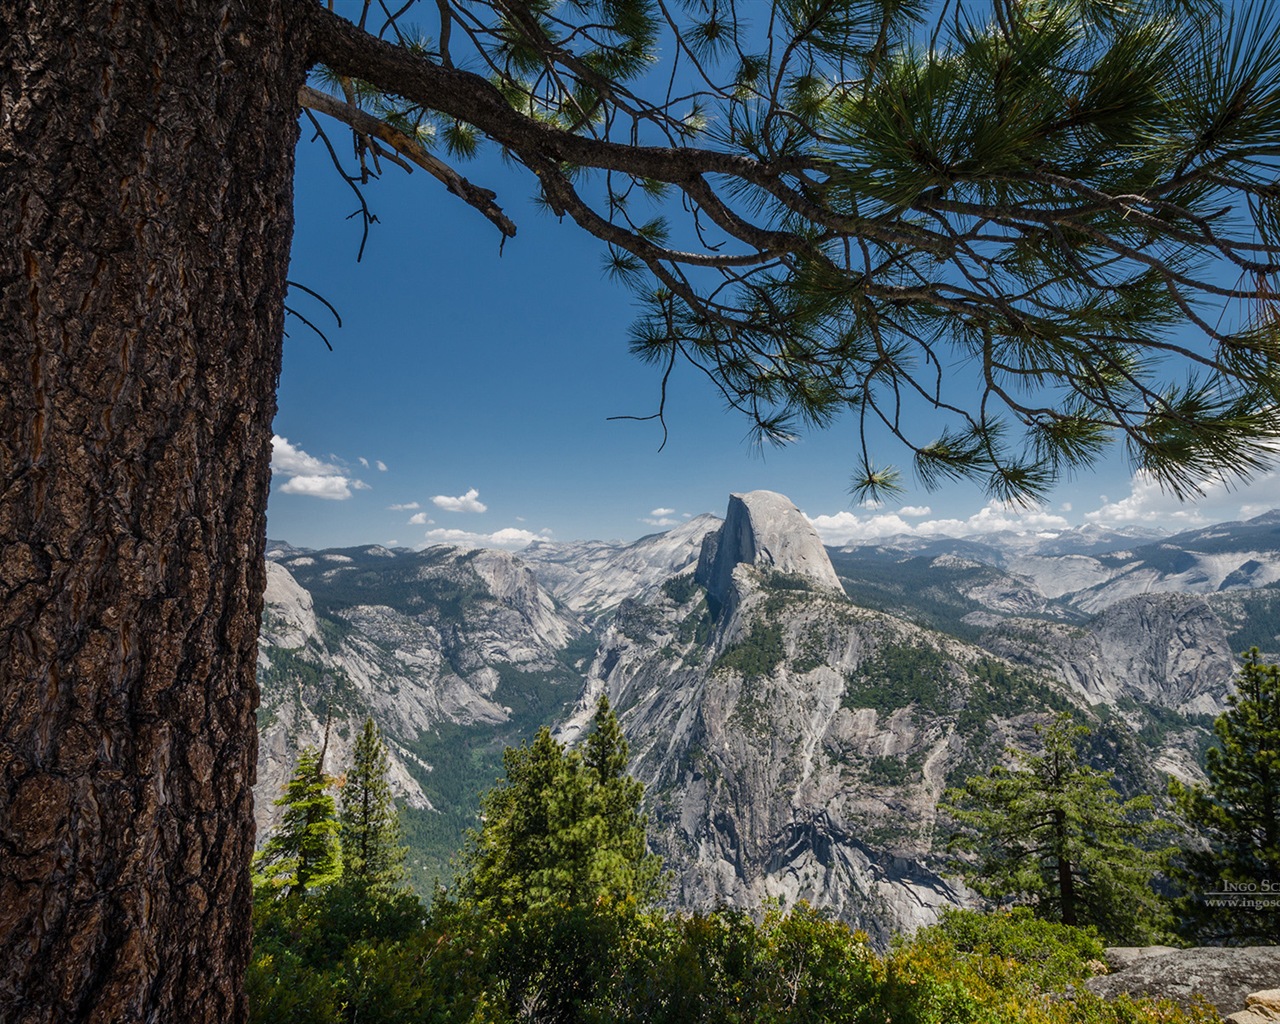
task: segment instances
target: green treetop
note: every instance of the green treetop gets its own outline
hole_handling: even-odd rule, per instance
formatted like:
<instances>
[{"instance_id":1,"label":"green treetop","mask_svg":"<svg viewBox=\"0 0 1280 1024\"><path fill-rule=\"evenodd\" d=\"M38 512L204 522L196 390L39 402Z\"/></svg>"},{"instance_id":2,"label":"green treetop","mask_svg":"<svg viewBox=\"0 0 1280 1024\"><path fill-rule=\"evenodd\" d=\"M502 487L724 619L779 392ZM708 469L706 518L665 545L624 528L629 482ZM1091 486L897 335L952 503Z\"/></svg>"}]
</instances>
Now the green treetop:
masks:
<instances>
[{"instance_id":1,"label":"green treetop","mask_svg":"<svg viewBox=\"0 0 1280 1024\"><path fill-rule=\"evenodd\" d=\"M1231 707L1214 722L1219 745L1206 754L1207 785L1185 785L1173 779L1169 786L1177 809L1208 843L1179 851L1174 874L1186 892L1184 928L1193 936L1220 941L1276 941L1280 934L1280 800L1280 666L1260 663L1257 647L1246 654L1235 693L1227 698Z\"/></svg>"},{"instance_id":2,"label":"green treetop","mask_svg":"<svg viewBox=\"0 0 1280 1024\"><path fill-rule=\"evenodd\" d=\"M640 810L644 787L626 774L627 744L606 699L600 700L593 730L582 750L565 750L544 726L531 745L504 752L506 779L483 800L483 828L471 835L455 899L438 902L442 915L454 915L455 931L470 930L503 986L503 998L511 1014L534 1014L547 1021L574 1023L611 973L615 949L638 918L637 911L652 904L661 893L660 859L646 851L646 821Z\"/></svg>"},{"instance_id":3,"label":"green treetop","mask_svg":"<svg viewBox=\"0 0 1280 1024\"><path fill-rule=\"evenodd\" d=\"M352 758L341 793L340 833L343 855L343 879L372 885L393 886L403 881L405 848L402 844L402 831L388 779L390 764L385 744L375 723L368 718L353 748Z\"/></svg>"},{"instance_id":4,"label":"green treetop","mask_svg":"<svg viewBox=\"0 0 1280 1024\"><path fill-rule=\"evenodd\" d=\"M466 901L497 915L518 915L535 908L551 906L585 907L631 901L645 906L658 895L659 860L645 849L646 819L639 810L644 786L626 774L627 745L606 698L600 701L594 728L582 752L564 749L544 726L529 747L510 748L504 753L505 781L483 799L483 829L472 835L460 891Z\"/></svg>"},{"instance_id":5,"label":"green treetop","mask_svg":"<svg viewBox=\"0 0 1280 1024\"><path fill-rule=\"evenodd\" d=\"M1081 761L1079 740L1088 730L1073 724L1069 715L1062 715L1041 731L1044 751L1036 755L1013 751L1016 767L995 766L987 775L969 778L962 788L948 791L946 809L964 830L953 843L979 855L966 870L966 879L984 896L1003 904L1029 904L1040 917L1072 925L1094 925L1110 940L1146 941L1158 936L1165 912L1150 884L1160 864L1160 853L1143 848L1160 824L1150 820L1151 797L1143 796L1122 802L1110 782L1113 773L1094 770Z\"/></svg>"},{"instance_id":6,"label":"green treetop","mask_svg":"<svg viewBox=\"0 0 1280 1024\"><path fill-rule=\"evenodd\" d=\"M335 781L324 773L321 755L314 747L306 747L300 753L297 767L284 793L275 803L285 809L281 822L255 859L255 882L257 886L282 891L290 897L304 896L310 889L326 886L338 880L343 869L335 802L330 790Z\"/></svg>"}]
</instances>

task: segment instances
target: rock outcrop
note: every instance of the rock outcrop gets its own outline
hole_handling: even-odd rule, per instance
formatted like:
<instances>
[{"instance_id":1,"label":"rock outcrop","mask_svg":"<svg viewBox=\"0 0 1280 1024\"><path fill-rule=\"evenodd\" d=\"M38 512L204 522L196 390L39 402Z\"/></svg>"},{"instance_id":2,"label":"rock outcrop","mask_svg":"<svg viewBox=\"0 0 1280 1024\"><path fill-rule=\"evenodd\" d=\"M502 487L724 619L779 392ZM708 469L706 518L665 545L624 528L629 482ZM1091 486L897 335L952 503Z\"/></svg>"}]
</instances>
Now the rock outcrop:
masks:
<instances>
[{"instance_id":1,"label":"rock outcrop","mask_svg":"<svg viewBox=\"0 0 1280 1024\"><path fill-rule=\"evenodd\" d=\"M1273 988L1252 993L1246 997L1245 1009L1227 1015L1226 1020L1229 1024L1274 1024L1280 1020L1280 988Z\"/></svg>"},{"instance_id":2,"label":"rock outcrop","mask_svg":"<svg viewBox=\"0 0 1280 1024\"><path fill-rule=\"evenodd\" d=\"M1037 667L1056 676L1088 702L1116 707L1134 703L1170 709L1185 715L1217 715L1224 710L1238 663L1223 623L1202 598L1192 595L1161 594L1132 597L1115 603L1087 622L1069 625L1021 619L1006 620L983 637L983 643L1000 656Z\"/></svg>"},{"instance_id":3,"label":"rock outcrop","mask_svg":"<svg viewBox=\"0 0 1280 1024\"><path fill-rule=\"evenodd\" d=\"M719 530L704 539L695 575L696 581L705 587L713 608L731 608L741 596L734 583L734 573L738 565L760 567L802 580L818 589L843 594L843 589L820 539L811 524L787 497L770 491L758 490L743 494L731 494L724 521Z\"/></svg>"},{"instance_id":4,"label":"rock outcrop","mask_svg":"<svg viewBox=\"0 0 1280 1024\"><path fill-rule=\"evenodd\" d=\"M1250 995L1262 990L1275 988L1280 981L1280 946L1255 946L1251 947L1205 947L1170 950L1168 946L1106 951L1114 973L1089 979L1084 983L1091 992L1109 998L1124 994L1136 997L1168 998L1188 1007L1196 997L1205 1000L1225 1015L1244 1007ZM1117 951L1120 958L1111 959Z\"/></svg>"}]
</instances>

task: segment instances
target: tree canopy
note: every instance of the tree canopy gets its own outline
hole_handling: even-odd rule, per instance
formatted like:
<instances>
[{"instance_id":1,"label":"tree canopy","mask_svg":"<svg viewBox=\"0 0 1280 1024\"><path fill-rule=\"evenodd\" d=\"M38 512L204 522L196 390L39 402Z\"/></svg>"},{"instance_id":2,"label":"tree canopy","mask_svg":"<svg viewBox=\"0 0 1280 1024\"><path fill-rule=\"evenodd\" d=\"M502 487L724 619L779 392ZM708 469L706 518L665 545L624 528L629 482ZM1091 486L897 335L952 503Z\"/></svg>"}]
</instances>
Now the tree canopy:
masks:
<instances>
[{"instance_id":1,"label":"tree canopy","mask_svg":"<svg viewBox=\"0 0 1280 1024\"><path fill-rule=\"evenodd\" d=\"M1237 680L1237 692L1228 697L1230 708L1214 721L1218 745L1207 750L1205 767L1208 783L1189 785L1171 779L1170 788L1176 807L1195 831L1175 861L1175 876L1184 887L1184 925L1190 936L1230 942L1273 941L1280 932L1280 665L1262 663L1257 647L1247 653Z\"/></svg>"},{"instance_id":2,"label":"tree canopy","mask_svg":"<svg viewBox=\"0 0 1280 1024\"><path fill-rule=\"evenodd\" d=\"M854 490L874 494L896 488L899 476L870 445L877 430L903 441L923 484L974 477L998 498L1034 499L1068 471L1091 465L1119 438L1135 465L1181 495L1213 476L1246 477L1270 462L1280 376L1270 299L1280 246L1280 195L1275 191L1280 52L1272 6L1188 0L956 0L775 0L767 4L712 0L603 0L406 4L392 15L365 0L356 24L320 16L324 68L300 96L303 104L354 127L363 178L379 156L423 166L510 235L515 229L489 191L467 182L445 160L470 157L487 137L535 175L542 203L607 243L606 270L633 286L643 306L631 346L668 376L681 361L707 373L763 440L787 441L798 427L853 416L860 434ZM919 435L922 409L942 415L947 426ZM410 34L409 18L434 20L433 30Z\"/></svg>"},{"instance_id":3,"label":"tree canopy","mask_svg":"<svg viewBox=\"0 0 1280 1024\"><path fill-rule=\"evenodd\" d=\"M986 775L969 778L962 788L947 792L948 812L962 828L954 845L978 853L965 875L978 892L1000 905L1029 905L1038 916L1070 925L1094 925L1107 938L1138 943L1160 938L1169 914L1150 884L1162 861L1152 841L1161 823L1152 820L1150 795L1122 801L1110 781L1113 773L1094 770L1081 760L1080 739L1088 731L1063 714L1042 730L1043 750L1034 755L1014 751L1015 767L996 766Z\"/></svg>"},{"instance_id":4,"label":"tree canopy","mask_svg":"<svg viewBox=\"0 0 1280 1024\"><path fill-rule=\"evenodd\" d=\"M323 771L323 753L312 746L300 750L296 768L282 796L274 802L284 810L280 824L255 858L256 882L265 889L280 891L291 897L302 897L308 890L337 882L342 873L343 863L335 799L331 791L335 781Z\"/></svg>"}]
</instances>

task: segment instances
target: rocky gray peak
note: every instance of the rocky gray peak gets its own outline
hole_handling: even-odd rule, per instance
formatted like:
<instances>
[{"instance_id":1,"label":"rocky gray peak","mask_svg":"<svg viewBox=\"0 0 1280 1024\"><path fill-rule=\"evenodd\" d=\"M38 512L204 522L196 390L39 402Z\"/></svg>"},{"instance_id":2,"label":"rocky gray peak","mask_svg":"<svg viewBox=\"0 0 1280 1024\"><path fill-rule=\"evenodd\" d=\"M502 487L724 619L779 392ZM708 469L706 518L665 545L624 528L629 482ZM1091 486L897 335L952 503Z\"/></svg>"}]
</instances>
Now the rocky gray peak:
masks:
<instances>
[{"instance_id":1,"label":"rocky gray peak","mask_svg":"<svg viewBox=\"0 0 1280 1024\"><path fill-rule=\"evenodd\" d=\"M319 630L310 593L299 584L285 567L269 559L266 563L266 586L264 596L265 607L261 630L263 641L266 645L289 649L301 648L308 640L319 637Z\"/></svg>"},{"instance_id":2,"label":"rocky gray peak","mask_svg":"<svg viewBox=\"0 0 1280 1024\"><path fill-rule=\"evenodd\" d=\"M740 564L759 566L800 577L822 589L844 592L820 538L808 520L788 498L775 492L758 490L743 494L731 494L724 522L720 530L704 539L695 577L696 581L706 587L712 600L722 606L735 603L732 571Z\"/></svg>"},{"instance_id":3,"label":"rocky gray peak","mask_svg":"<svg viewBox=\"0 0 1280 1024\"><path fill-rule=\"evenodd\" d=\"M697 561L703 538L720 527L721 519L703 513L666 532L648 535L630 543L592 541L563 544L536 541L521 553L521 558L530 563L543 585L571 610L595 619L614 609L626 599L640 599L649 596L671 576L689 570Z\"/></svg>"}]
</instances>

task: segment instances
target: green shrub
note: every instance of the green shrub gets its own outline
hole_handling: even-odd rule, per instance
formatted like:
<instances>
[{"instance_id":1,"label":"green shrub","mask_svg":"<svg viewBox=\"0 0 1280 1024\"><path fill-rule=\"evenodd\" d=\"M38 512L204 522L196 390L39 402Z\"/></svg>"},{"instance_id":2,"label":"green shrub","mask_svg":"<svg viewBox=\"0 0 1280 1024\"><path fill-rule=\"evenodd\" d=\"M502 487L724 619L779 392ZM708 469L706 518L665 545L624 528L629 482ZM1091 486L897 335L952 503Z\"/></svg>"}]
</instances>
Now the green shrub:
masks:
<instances>
[{"instance_id":1,"label":"green shrub","mask_svg":"<svg viewBox=\"0 0 1280 1024\"><path fill-rule=\"evenodd\" d=\"M941 652L929 647L894 644L886 646L847 676L847 684L841 705L850 709L871 708L885 714L914 704L923 710L941 714L950 710L953 681L948 672L948 660Z\"/></svg>"},{"instance_id":2,"label":"green shrub","mask_svg":"<svg viewBox=\"0 0 1280 1024\"><path fill-rule=\"evenodd\" d=\"M662 586L663 593L677 605L683 605L703 591L703 587L696 583L692 574L685 574L667 579Z\"/></svg>"},{"instance_id":3,"label":"green shrub","mask_svg":"<svg viewBox=\"0 0 1280 1024\"><path fill-rule=\"evenodd\" d=\"M727 669L740 671L746 679L753 679L768 676L785 657L785 649L781 624L767 623L756 620L747 638L727 648L716 661L714 669Z\"/></svg>"}]
</instances>

